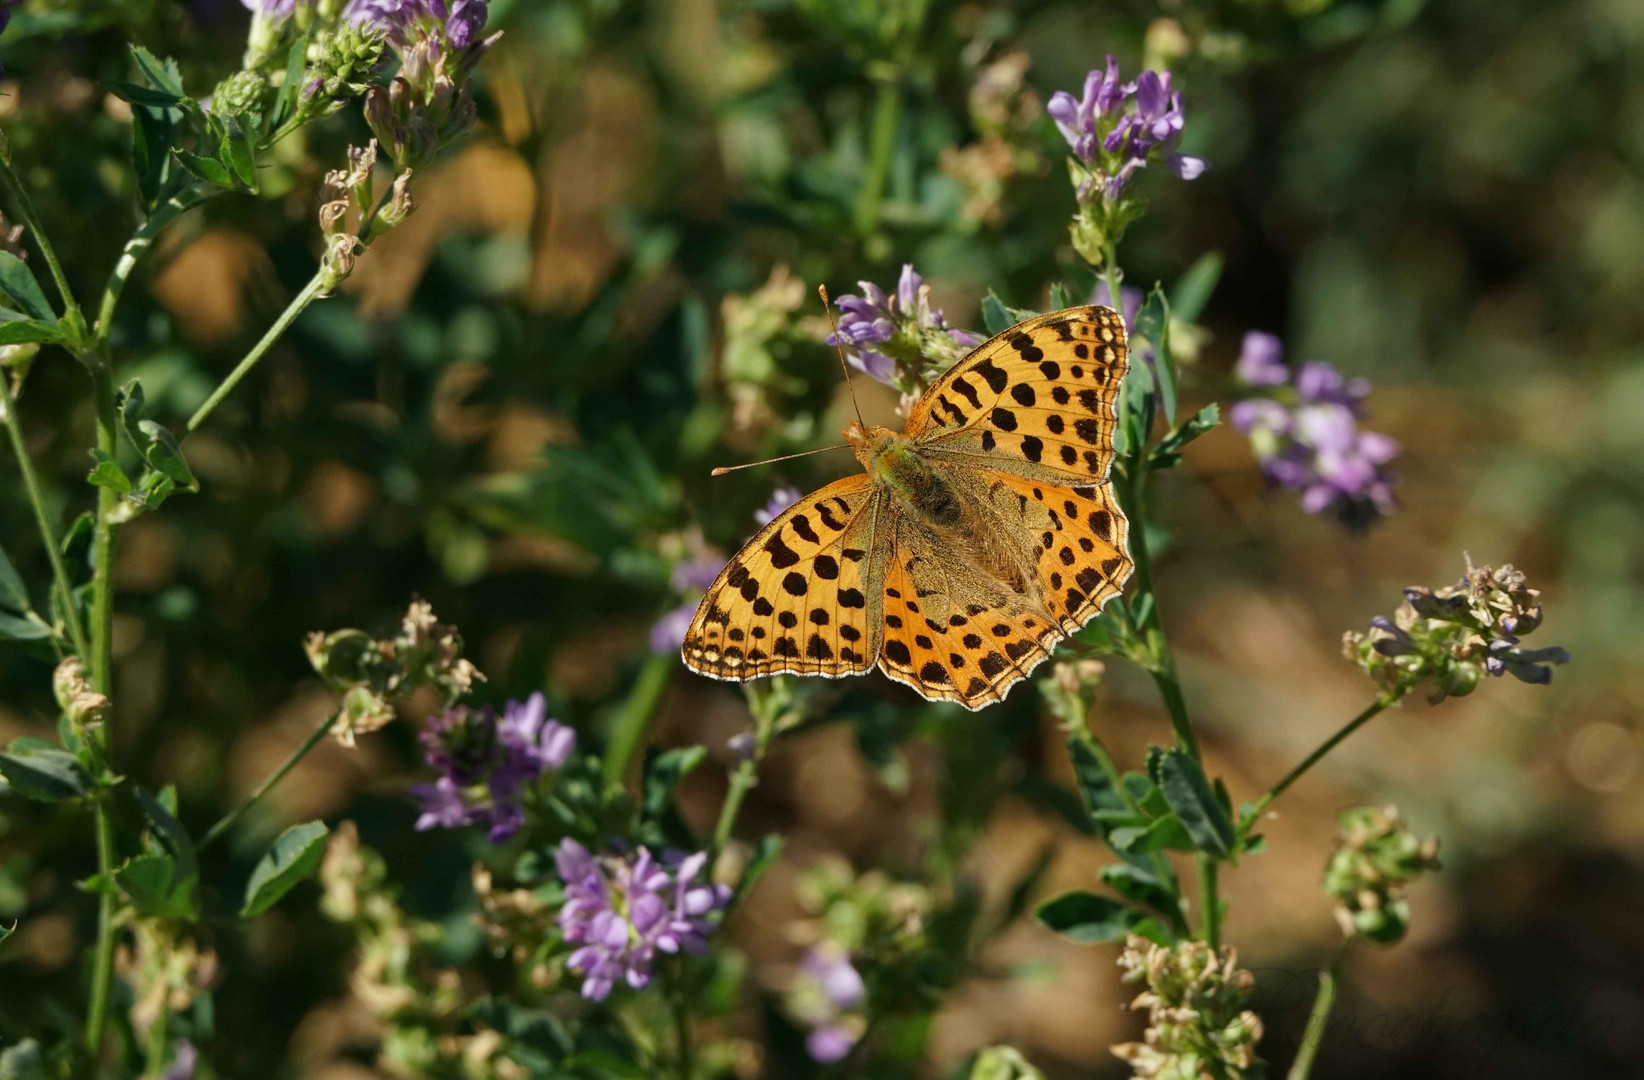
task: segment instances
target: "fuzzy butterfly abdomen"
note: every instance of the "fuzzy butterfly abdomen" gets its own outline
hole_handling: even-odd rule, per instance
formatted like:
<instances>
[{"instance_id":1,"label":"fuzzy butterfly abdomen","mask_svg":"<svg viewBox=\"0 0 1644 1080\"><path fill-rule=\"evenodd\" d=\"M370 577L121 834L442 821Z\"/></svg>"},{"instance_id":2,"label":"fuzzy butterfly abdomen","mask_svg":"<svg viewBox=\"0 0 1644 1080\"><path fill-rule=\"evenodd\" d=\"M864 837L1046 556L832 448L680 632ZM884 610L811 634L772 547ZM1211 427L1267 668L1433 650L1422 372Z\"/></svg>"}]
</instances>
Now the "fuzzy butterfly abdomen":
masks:
<instances>
[{"instance_id":1,"label":"fuzzy butterfly abdomen","mask_svg":"<svg viewBox=\"0 0 1644 1080\"><path fill-rule=\"evenodd\" d=\"M854 423L844 433L856 450L858 458L875 484L888 492L903 511L916 520L942 531L952 530L962 526L965 516L964 506L942 474L917 449L911 440L886 428L876 427L864 431Z\"/></svg>"}]
</instances>

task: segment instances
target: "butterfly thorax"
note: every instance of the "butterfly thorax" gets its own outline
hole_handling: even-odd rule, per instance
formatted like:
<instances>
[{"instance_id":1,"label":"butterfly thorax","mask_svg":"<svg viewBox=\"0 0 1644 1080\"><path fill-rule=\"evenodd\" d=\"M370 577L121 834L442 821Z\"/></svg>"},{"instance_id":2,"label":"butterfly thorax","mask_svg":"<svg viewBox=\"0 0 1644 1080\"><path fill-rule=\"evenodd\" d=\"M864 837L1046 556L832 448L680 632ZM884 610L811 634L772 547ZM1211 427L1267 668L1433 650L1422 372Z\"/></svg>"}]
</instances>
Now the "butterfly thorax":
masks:
<instances>
[{"instance_id":1,"label":"butterfly thorax","mask_svg":"<svg viewBox=\"0 0 1644 1080\"><path fill-rule=\"evenodd\" d=\"M917 450L912 440L883 426L866 427L852 423L843 433L855 450L858 459L874 482L887 490L916 519L945 530L960 526L965 515L962 504L944 478Z\"/></svg>"}]
</instances>

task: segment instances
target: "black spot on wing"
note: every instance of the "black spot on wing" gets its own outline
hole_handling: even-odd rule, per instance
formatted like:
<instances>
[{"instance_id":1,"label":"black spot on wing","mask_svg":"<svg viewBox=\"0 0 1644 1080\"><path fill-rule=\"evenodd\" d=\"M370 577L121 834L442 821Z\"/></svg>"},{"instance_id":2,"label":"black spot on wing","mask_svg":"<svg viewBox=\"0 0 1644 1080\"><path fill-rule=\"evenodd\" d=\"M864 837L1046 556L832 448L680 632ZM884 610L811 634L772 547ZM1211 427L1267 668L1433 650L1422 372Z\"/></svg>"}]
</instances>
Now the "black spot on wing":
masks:
<instances>
[{"instance_id":1,"label":"black spot on wing","mask_svg":"<svg viewBox=\"0 0 1644 1080\"><path fill-rule=\"evenodd\" d=\"M814 560L813 565L816 575L820 578L827 580L837 579L839 575L839 567L836 559L829 555L823 554L817 556Z\"/></svg>"},{"instance_id":2,"label":"black spot on wing","mask_svg":"<svg viewBox=\"0 0 1644 1080\"><path fill-rule=\"evenodd\" d=\"M1016 430L1017 420L1015 414L1007 409L997 407L992 410L991 419L994 425L1007 432Z\"/></svg>"},{"instance_id":3,"label":"black spot on wing","mask_svg":"<svg viewBox=\"0 0 1644 1080\"><path fill-rule=\"evenodd\" d=\"M1009 382L1007 374L989 359L985 359L974 368L972 372L983 379L995 393L1003 393Z\"/></svg>"},{"instance_id":4,"label":"black spot on wing","mask_svg":"<svg viewBox=\"0 0 1644 1080\"><path fill-rule=\"evenodd\" d=\"M974 386L963 378L963 376L955 379L951 385L952 389L964 397L974 409L981 409L981 402Z\"/></svg>"},{"instance_id":5,"label":"black spot on wing","mask_svg":"<svg viewBox=\"0 0 1644 1080\"><path fill-rule=\"evenodd\" d=\"M820 538L813 528L809 519L805 514L798 514L790 523L796 534L811 544L820 544Z\"/></svg>"},{"instance_id":6,"label":"black spot on wing","mask_svg":"<svg viewBox=\"0 0 1644 1080\"><path fill-rule=\"evenodd\" d=\"M774 568L781 569L792 566L799 562L799 555L787 546L782 537L782 531L779 527L764 544L764 550L770 555Z\"/></svg>"},{"instance_id":7,"label":"black spot on wing","mask_svg":"<svg viewBox=\"0 0 1644 1080\"><path fill-rule=\"evenodd\" d=\"M884 649L885 656L896 663L904 665L911 663L911 654L905 643L894 639L890 639L885 642Z\"/></svg>"}]
</instances>

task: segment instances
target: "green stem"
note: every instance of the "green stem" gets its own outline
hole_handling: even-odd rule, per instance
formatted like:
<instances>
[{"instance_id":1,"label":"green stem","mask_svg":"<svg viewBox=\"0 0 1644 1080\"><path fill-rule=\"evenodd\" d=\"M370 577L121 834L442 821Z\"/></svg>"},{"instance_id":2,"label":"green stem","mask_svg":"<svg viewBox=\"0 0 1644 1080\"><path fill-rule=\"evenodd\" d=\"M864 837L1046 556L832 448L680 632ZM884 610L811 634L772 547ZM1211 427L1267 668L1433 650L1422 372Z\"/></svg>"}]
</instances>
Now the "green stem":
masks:
<instances>
[{"instance_id":1,"label":"green stem","mask_svg":"<svg viewBox=\"0 0 1644 1080\"><path fill-rule=\"evenodd\" d=\"M25 443L9 377L4 371L0 371L0 406L22 476L26 493L33 509L41 538L46 551L56 585L62 596L67 628L77 654L83 659L89 657L89 644L79 609L74 601L71 582L63 562L59 544L46 509L42 488Z\"/></svg>"},{"instance_id":2,"label":"green stem","mask_svg":"<svg viewBox=\"0 0 1644 1080\"><path fill-rule=\"evenodd\" d=\"M689 1010L681 984L682 980L676 977L670 980L670 996L677 1043L677 1066L680 1080L690 1080L694 1073L694 1054L690 1026Z\"/></svg>"},{"instance_id":3,"label":"green stem","mask_svg":"<svg viewBox=\"0 0 1644 1080\"><path fill-rule=\"evenodd\" d=\"M108 1014L114 962L115 928L115 897L104 891L99 900L97 944L94 959L90 1002L87 1015L85 1034L85 1049L92 1059L94 1072L98 1066ZM112 821L105 798L99 798L94 806L96 842L99 870L105 876L111 873L115 860Z\"/></svg>"},{"instance_id":4,"label":"green stem","mask_svg":"<svg viewBox=\"0 0 1644 1080\"><path fill-rule=\"evenodd\" d=\"M146 1062L145 1076L161 1078L167 1057L167 1035L169 1011L166 1003L162 1001L159 1013L149 1030L145 1055Z\"/></svg>"},{"instance_id":5,"label":"green stem","mask_svg":"<svg viewBox=\"0 0 1644 1080\"><path fill-rule=\"evenodd\" d=\"M859 234L867 238L877 232L882 201L900 117L902 93L899 68L892 68L879 78L870 137L869 159L857 206L856 223Z\"/></svg>"},{"instance_id":6,"label":"green stem","mask_svg":"<svg viewBox=\"0 0 1644 1080\"><path fill-rule=\"evenodd\" d=\"M120 297L133 272L166 225L182 214L205 200L210 194L202 182L196 181L176 193L154 208L143 223L127 241L103 291L95 328L95 337L98 342L107 342L111 333L113 317Z\"/></svg>"},{"instance_id":7,"label":"green stem","mask_svg":"<svg viewBox=\"0 0 1644 1080\"><path fill-rule=\"evenodd\" d=\"M603 764L603 774L607 782L621 782L627 775L630 763L645 741L652 721L670 681L676 660L674 655L650 655L644 663L629 694L612 723L609 743Z\"/></svg>"},{"instance_id":8,"label":"green stem","mask_svg":"<svg viewBox=\"0 0 1644 1080\"><path fill-rule=\"evenodd\" d=\"M1203 910L1201 914L1201 935L1205 943L1214 950L1220 947L1220 905L1218 897L1218 864L1213 856L1201 853L1198 858L1201 904Z\"/></svg>"},{"instance_id":9,"label":"green stem","mask_svg":"<svg viewBox=\"0 0 1644 1080\"><path fill-rule=\"evenodd\" d=\"M324 270L316 273L246 355L188 420L184 435L193 433L220 403L252 369L306 308L319 297L324 285Z\"/></svg>"},{"instance_id":10,"label":"green stem","mask_svg":"<svg viewBox=\"0 0 1644 1080\"><path fill-rule=\"evenodd\" d=\"M1143 812L1124 782L1116 764L1103 745L1082 722L1076 725L1069 725L1064 729L1070 739L1075 739L1085 746L1098 763L1111 788L1118 796L1129 813L1143 817ZM1150 859L1160 880L1179 896L1180 888L1175 872L1169 861L1161 851L1150 852ZM1177 929L1185 934L1186 926L1178 923Z\"/></svg>"},{"instance_id":11,"label":"green stem","mask_svg":"<svg viewBox=\"0 0 1644 1080\"><path fill-rule=\"evenodd\" d=\"M243 814L254 806L296 766L331 730L338 718L338 714L328 714L274 772L264 779L244 802L214 823L202 837L197 846L197 850L202 851L222 837Z\"/></svg>"},{"instance_id":12,"label":"green stem","mask_svg":"<svg viewBox=\"0 0 1644 1080\"><path fill-rule=\"evenodd\" d=\"M1352 939L1348 939L1337 952L1334 961L1328 969L1320 971L1318 991L1297 1054L1287 1075L1287 1080L1308 1080L1312 1066L1323 1039L1335 1000L1337 987Z\"/></svg>"},{"instance_id":13,"label":"green stem","mask_svg":"<svg viewBox=\"0 0 1644 1080\"><path fill-rule=\"evenodd\" d=\"M115 525L113 518L120 496L109 487L100 487L93 536L93 588L89 665L92 688L112 699L112 626ZM100 895L98 935L92 975L91 1004L87 1015L86 1046L94 1058L100 1053L106 1025L114 962L114 897L107 893ZM116 412L112 374L106 352L96 352L83 357L92 376L98 448L112 458L116 451ZM99 871L104 875L112 873L114 862L113 830L105 792L95 807ZM101 751L108 768L113 770L113 710L101 729Z\"/></svg>"},{"instance_id":14,"label":"green stem","mask_svg":"<svg viewBox=\"0 0 1644 1080\"><path fill-rule=\"evenodd\" d=\"M768 686L755 682L743 687L754 723L755 746L752 755L740 762L729 778L729 787L714 830L710 850L710 867L729 840L746 795L757 783L758 771L769 746L775 735L783 704Z\"/></svg>"},{"instance_id":15,"label":"green stem","mask_svg":"<svg viewBox=\"0 0 1644 1080\"><path fill-rule=\"evenodd\" d=\"M40 225L31 199L26 189L10 167L9 156L0 147L0 179L13 195L19 220L33 238L47 265L63 304L65 316L76 339L83 333L84 320L52 244Z\"/></svg>"},{"instance_id":16,"label":"green stem","mask_svg":"<svg viewBox=\"0 0 1644 1080\"><path fill-rule=\"evenodd\" d=\"M1254 806L1246 821L1245 828L1249 829L1273 801L1328 753L1371 719L1397 702L1401 695L1389 694L1377 699L1323 742L1267 791Z\"/></svg>"},{"instance_id":17,"label":"green stem","mask_svg":"<svg viewBox=\"0 0 1644 1080\"><path fill-rule=\"evenodd\" d=\"M743 802L748 792L756 785L758 764L756 759L741 761L730 776L728 790L713 834L711 850L715 855L722 850L729 839Z\"/></svg>"}]
</instances>

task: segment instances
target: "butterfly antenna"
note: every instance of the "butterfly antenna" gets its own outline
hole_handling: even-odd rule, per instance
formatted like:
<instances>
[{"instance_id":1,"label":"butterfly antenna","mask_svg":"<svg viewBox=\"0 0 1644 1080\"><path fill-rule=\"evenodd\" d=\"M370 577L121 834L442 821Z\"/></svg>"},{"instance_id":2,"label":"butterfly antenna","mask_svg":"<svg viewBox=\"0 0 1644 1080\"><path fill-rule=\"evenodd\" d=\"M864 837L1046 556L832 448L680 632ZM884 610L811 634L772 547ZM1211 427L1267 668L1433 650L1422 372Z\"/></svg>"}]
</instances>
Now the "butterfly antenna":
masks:
<instances>
[{"instance_id":1,"label":"butterfly antenna","mask_svg":"<svg viewBox=\"0 0 1644 1080\"><path fill-rule=\"evenodd\" d=\"M819 286L819 294L833 331L832 336L859 425L866 430L866 425L854 392L854 386L842 342L839 336L836 319L825 284Z\"/></svg>"},{"instance_id":2,"label":"butterfly antenna","mask_svg":"<svg viewBox=\"0 0 1644 1080\"><path fill-rule=\"evenodd\" d=\"M725 467L717 467L712 470L710 475L715 477L739 470L798 458L838 449L847 448L849 444L838 444L832 446L786 455L760 461Z\"/></svg>"}]
</instances>

